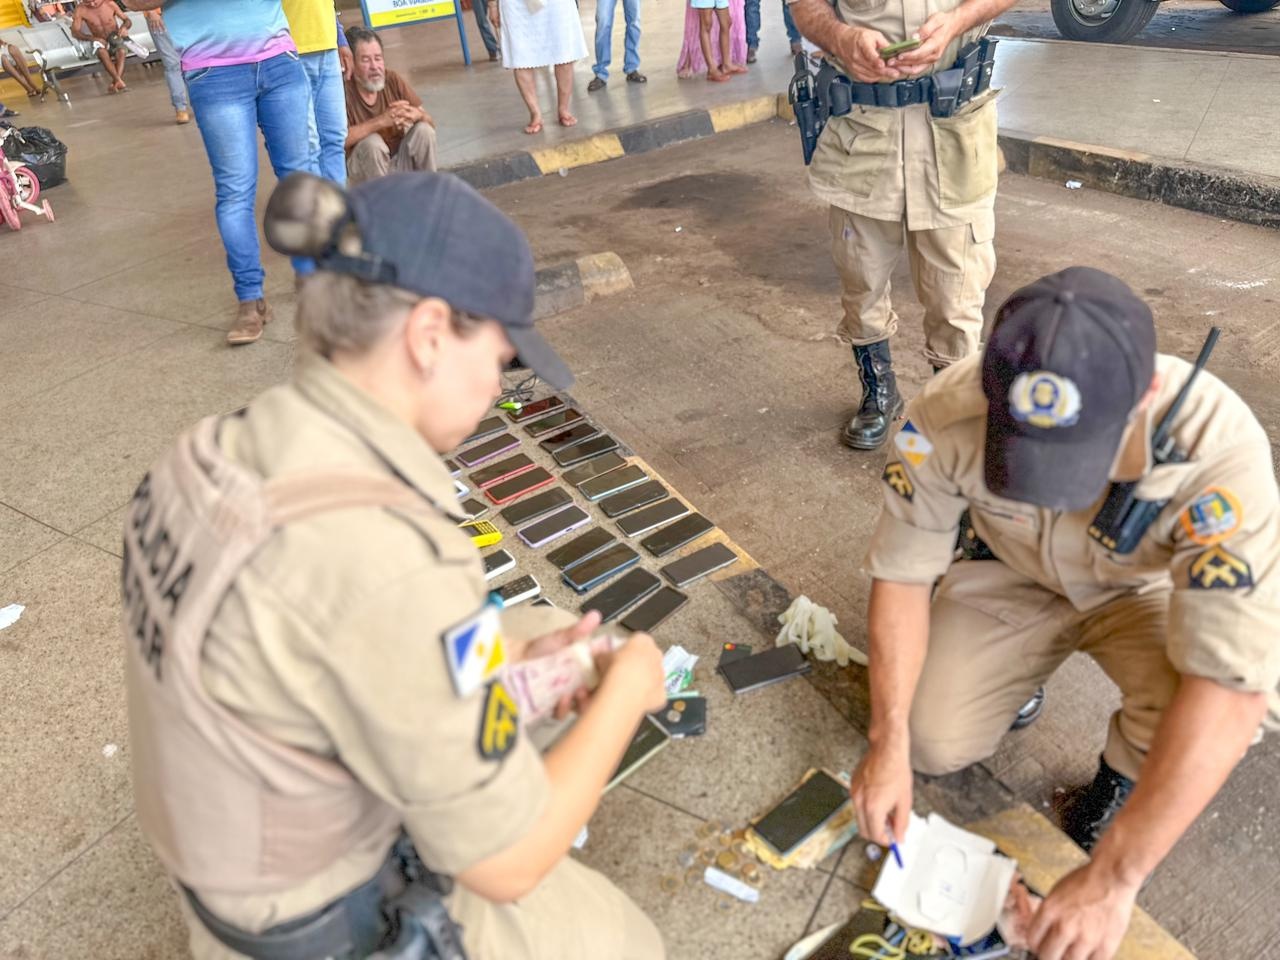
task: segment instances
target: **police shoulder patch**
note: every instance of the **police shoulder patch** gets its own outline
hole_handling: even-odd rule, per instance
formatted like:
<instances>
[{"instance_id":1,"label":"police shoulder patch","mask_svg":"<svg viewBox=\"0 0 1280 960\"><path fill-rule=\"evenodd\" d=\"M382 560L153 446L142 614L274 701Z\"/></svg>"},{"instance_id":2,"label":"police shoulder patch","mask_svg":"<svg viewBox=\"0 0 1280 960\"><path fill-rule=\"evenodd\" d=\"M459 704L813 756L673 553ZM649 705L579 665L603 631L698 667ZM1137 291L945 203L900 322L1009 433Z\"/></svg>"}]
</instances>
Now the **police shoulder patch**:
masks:
<instances>
[{"instance_id":1,"label":"police shoulder patch","mask_svg":"<svg viewBox=\"0 0 1280 960\"><path fill-rule=\"evenodd\" d=\"M894 439L895 446L905 460L915 467L919 467L933 451L933 445L918 429L911 420L907 420Z\"/></svg>"},{"instance_id":2,"label":"police shoulder patch","mask_svg":"<svg viewBox=\"0 0 1280 960\"><path fill-rule=\"evenodd\" d=\"M1232 590L1245 589L1253 586L1252 572L1249 563L1221 546L1215 546L1198 554L1191 563L1189 570L1189 587L1193 589L1223 589Z\"/></svg>"},{"instance_id":3,"label":"police shoulder patch","mask_svg":"<svg viewBox=\"0 0 1280 960\"><path fill-rule=\"evenodd\" d=\"M892 461L886 464L882 477L883 481L900 496L909 502L913 502L914 492L914 486L902 463L896 461Z\"/></svg>"},{"instance_id":4,"label":"police shoulder patch","mask_svg":"<svg viewBox=\"0 0 1280 960\"><path fill-rule=\"evenodd\" d=\"M444 633L442 639L447 667L458 697L468 697L495 675L506 661L505 650L500 633L501 620L497 608L487 603L480 611Z\"/></svg>"},{"instance_id":5,"label":"police shoulder patch","mask_svg":"<svg viewBox=\"0 0 1280 960\"><path fill-rule=\"evenodd\" d=\"M1210 487L1197 497L1179 516L1179 521L1189 540L1200 545L1211 546L1228 539L1239 527L1243 519L1243 510L1236 496L1228 489L1221 487Z\"/></svg>"},{"instance_id":6,"label":"police shoulder patch","mask_svg":"<svg viewBox=\"0 0 1280 960\"><path fill-rule=\"evenodd\" d=\"M505 757L515 745L519 728L517 707L512 697L500 680L494 680L488 687L482 714L478 745L481 757L487 760L499 760Z\"/></svg>"}]
</instances>

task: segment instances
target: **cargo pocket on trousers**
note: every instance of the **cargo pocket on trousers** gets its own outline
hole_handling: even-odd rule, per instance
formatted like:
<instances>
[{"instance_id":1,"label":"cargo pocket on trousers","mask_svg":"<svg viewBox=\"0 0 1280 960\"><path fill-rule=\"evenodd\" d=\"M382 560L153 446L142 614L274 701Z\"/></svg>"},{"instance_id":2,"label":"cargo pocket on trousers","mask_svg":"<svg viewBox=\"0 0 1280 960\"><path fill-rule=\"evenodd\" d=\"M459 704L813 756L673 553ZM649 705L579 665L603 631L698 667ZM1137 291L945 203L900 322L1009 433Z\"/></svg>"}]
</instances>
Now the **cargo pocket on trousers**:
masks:
<instances>
[{"instance_id":1,"label":"cargo pocket on trousers","mask_svg":"<svg viewBox=\"0 0 1280 960\"><path fill-rule=\"evenodd\" d=\"M966 205L981 200L996 189L998 178L997 142L998 124L994 90L962 110L958 115L948 118L930 117L938 177L940 204L943 209Z\"/></svg>"},{"instance_id":2,"label":"cargo pocket on trousers","mask_svg":"<svg viewBox=\"0 0 1280 960\"><path fill-rule=\"evenodd\" d=\"M863 198L871 195L887 162L891 150L890 131L897 119L891 110L856 107L847 115L830 119L823 140L832 139L829 149L834 155L821 166L830 172L831 186L838 190Z\"/></svg>"}]
</instances>

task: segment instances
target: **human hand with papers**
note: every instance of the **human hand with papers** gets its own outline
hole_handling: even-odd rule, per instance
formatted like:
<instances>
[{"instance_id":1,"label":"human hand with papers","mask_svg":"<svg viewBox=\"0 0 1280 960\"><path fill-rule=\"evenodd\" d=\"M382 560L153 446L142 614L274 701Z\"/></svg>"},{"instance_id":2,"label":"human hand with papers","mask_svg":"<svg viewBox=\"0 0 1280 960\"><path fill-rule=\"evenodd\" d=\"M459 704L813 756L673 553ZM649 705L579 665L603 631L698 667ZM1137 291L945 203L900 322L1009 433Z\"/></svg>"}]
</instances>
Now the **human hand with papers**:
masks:
<instances>
[{"instance_id":1,"label":"human hand with papers","mask_svg":"<svg viewBox=\"0 0 1280 960\"><path fill-rule=\"evenodd\" d=\"M872 745L854 773L851 782L850 793L858 824L859 835L884 847L906 835L912 810L913 784L909 750L906 744L887 743L880 746Z\"/></svg>"}]
</instances>

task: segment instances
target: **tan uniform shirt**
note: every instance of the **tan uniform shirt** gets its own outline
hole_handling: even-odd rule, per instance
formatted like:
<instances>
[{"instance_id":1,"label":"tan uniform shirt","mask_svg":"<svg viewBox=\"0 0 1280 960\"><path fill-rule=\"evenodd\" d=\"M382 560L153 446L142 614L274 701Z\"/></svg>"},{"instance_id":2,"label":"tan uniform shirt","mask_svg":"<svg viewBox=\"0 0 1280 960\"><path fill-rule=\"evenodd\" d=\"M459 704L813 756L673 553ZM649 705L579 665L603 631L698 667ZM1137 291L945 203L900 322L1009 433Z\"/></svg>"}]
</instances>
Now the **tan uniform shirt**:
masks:
<instances>
[{"instance_id":1,"label":"tan uniform shirt","mask_svg":"<svg viewBox=\"0 0 1280 960\"><path fill-rule=\"evenodd\" d=\"M951 566L960 515L968 507L975 530L1004 564L1088 612L1125 593L1171 589L1167 654L1178 672L1209 678L1234 689L1269 693L1272 723L1280 714L1280 502L1266 433L1243 401L1212 374L1202 373L1172 428L1175 443L1190 455L1186 463L1152 466L1149 435L1190 373L1190 364L1162 354L1157 360L1160 387L1148 413L1136 417L1111 473L1115 480L1137 481L1140 499L1169 501L1132 554L1118 556L1087 533L1101 503L1081 512L1057 512L995 496L984 486L983 467L987 402L981 386L981 357L972 357L941 372L911 404L884 474L885 505L869 550L867 569L874 578L890 581L932 583Z\"/></svg>"},{"instance_id":2,"label":"tan uniform shirt","mask_svg":"<svg viewBox=\"0 0 1280 960\"><path fill-rule=\"evenodd\" d=\"M281 529L240 574L215 619L203 649L202 678L212 697L263 733L293 746L342 761L360 783L399 812L424 861L435 870L453 875L507 848L527 833L544 810L550 790L540 756L521 731L502 757L485 758L480 747L486 709L485 687L465 697L455 692L441 637L483 610L488 592L477 549L446 513L413 522L387 510L363 508L326 513ZM220 437L227 456L266 477L316 469L351 468L396 475L438 505L451 506L457 499L448 470L417 434L317 357L303 358L293 382L266 392L240 417L226 420ZM197 890L210 910L243 927L256 930L310 911L371 876L381 863L392 836L367 842L300 887L261 897ZM526 641L573 620L563 611L536 608L503 614L503 632L511 655Z\"/></svg>"},{"instance_id":3,"label":"tan uniform shirt","mask_svg":"<svg viewBox=\"0 0 1280 960\"><path fill-rule=\"evenodd\" d=\"M997 178L997 122L993 90L950 118L932 118L927 103L901 108L855 106L847 116L830 118L819 141L809 168L810 187L821 200L849 212L874 219L906 222L909 230L922 230L976 223L984 236L993 233L993 209ZM932 14L957 8L964 0L835 0L837 15L847 24L878 30L892 43L910 38ZM961 48L986 33L987 23L952 42L929 73L952 67Z\"/></svg>"}]
</instances>

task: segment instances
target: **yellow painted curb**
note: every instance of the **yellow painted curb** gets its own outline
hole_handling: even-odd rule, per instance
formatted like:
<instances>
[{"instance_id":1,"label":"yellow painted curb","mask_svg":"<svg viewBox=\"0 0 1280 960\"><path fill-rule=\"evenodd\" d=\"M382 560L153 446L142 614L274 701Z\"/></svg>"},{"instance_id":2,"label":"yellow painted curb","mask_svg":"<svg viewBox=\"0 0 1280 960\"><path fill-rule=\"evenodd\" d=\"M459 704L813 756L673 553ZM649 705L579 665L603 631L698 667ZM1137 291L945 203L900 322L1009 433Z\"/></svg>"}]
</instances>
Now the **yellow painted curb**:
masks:
<instances>
[{"instance_id":1,"label":"yellow painted curb","mask_svg":"<svg viewBox=\"0 0 1280 960\"><path fill-rule=\"evenodd\" d=\"M712 107L708 110L714 131L718 133L741 128L745 126L773 118L776 114L776 97L767 95L736 103Z\"/></svg>"},{"instance_id":2,"label":"yellow painted curb","mask_svg":"<svg viewBox=\"0 0 1280 960\"><path fill-rule=\"evenodd\" d=\"M529 151L542 174L546 175L562 169L570 169L603 161L623 157L624 151L618 136L612 133L602 133L586 139Z\"/></svg>"},{"instance_id":3,"label":"yellow painted curb","mask_svg":"<svg viewBox=\"0 0 1280 960\"><path fill-rule=\"evenodd\" d=\"M787 94L778 94L776 98L776 117L791 123L795 118L794 111L790 102Z\"/></svg>"},{"instance_id":4,"label":"yellow painted curb","mask_svg":"<svg viewBox=\"0 0 1280 960\"><path fill-rule=\"evenodd\" d=\"M634 286L629 270L619 256L611 251L579 257L577 261L585 300L589 302L599 297L611 295L630 289Z\"/></svg>"},{"instance_id":5,"label":"yellow painted curb","mask_svg":"<svg viewBox=\"0 0 1280 960\"><path fill-rule=\"evenodd\" d=\"M996 842L1003 853L1017 860L1021 872L1029 885L1045 894L1067 873L1088 862L1087 856L1058 829L1028 804L1020 804L994 816L969 825L969 829ZM1114 960L1195 960L1195 956L1140 908L1135 908L1129 928Z\"/></svg>"}]
</instances>

